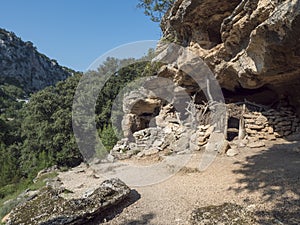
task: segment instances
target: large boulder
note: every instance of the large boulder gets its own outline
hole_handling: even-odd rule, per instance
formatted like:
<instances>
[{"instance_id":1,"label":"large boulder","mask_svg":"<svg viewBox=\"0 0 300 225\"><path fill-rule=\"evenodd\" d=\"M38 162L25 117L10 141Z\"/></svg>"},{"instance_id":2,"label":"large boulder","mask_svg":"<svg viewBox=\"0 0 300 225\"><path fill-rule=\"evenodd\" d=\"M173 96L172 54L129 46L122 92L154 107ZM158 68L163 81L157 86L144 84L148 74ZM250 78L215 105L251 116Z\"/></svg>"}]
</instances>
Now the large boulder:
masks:
<instances>
[{"instance_id":1,"label":"large boulder","mask_svg":"<svg viewBox=\"0 0 300 225\"><path fill-rule=\"evenodd\" d=\"M111 180L107 180L102 183L99 188L89 194L77 199L66 199L61 196L61 190L56 190L49 187L43 189L35 196L16 207L10 214L7 223L9 225L17 225L21 224L26 225L42 225L61 224L59 225L68 224L82 224L104 211L104 210L117 204L127 196L130 194L130 188L124 184L120 179L111 179Z\"/></svg>"}]
</instances>

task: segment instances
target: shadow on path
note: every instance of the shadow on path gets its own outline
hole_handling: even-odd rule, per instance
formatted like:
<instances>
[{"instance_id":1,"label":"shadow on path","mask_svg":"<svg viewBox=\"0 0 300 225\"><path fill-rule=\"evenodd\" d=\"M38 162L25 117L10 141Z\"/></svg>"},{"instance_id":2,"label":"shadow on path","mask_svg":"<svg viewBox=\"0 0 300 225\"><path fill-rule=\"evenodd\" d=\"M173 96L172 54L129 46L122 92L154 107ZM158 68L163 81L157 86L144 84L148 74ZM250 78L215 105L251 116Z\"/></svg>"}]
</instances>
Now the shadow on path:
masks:
<instances>
[{"instance_id":1,"label":"shadow on path","mask_svg":"<svg viewBox=\"0 0 300 225\"><path fill-rule=\"evenodd\" d=\"M277 224L300 224L300 142L296 141L288 144L278 144L256 155L247 157L246 162L237 162L242 168L234 171L234 173L243 175L243 178L239 179L240 187L235 189L236 192L243 192L241 191L254 192L259 191L263 193L262 204L271 205L271 207L257 210L257 214L260 219L260 224L273 224L274 220L275 220ZM272 222L270 222L270 218L273 218Z\"/></svg>"},{"instance_id":2,"label":"shadow on path","mask_svg":"<svg viewBox=\"0 0 300 225\"><path fill-rule=\"evenodd\" d=\"M155 215L151 213L147 214L141 215L139 219L134 220L126 221L120 224L121 225L145 225L150 224L151 220L155 217Z\"/></svg>"}]
</instances>

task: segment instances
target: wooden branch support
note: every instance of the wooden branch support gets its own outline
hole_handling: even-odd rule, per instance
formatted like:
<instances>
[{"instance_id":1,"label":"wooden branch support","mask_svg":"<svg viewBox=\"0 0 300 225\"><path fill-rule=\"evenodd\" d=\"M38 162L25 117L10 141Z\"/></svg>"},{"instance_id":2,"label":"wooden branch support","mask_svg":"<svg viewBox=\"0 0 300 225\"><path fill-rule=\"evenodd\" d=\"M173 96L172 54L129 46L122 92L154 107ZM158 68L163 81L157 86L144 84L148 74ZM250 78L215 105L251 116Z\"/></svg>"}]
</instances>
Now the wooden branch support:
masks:
<instances>
[{"instance_id":1,"label":"wooden branch support","mask_svg":"<svg viewBox=\"0 0 300 225\"><path fill-rule=\"evenodd\" d=\"M224 133L225 139L226 141L228 137L227 136L228 130L228 126L229 114L227 109L226 108L225 122L225 126Z\"/></svg>"},{"instance_id":2,"label":"wooden branch support","mask_svg":"<svg viewBox=\"0 0 300 225\"><path fill-rule=\"evenodd\" d=\"M213 98L210 91L210 84L209 79L206 79L207 88L207 92L209 99L208 101L213 101Z\"/></svg>"},{"instance_id":3,"label":"wooden branch support","mask_svg":"<svg viewBox=\"0 0 300 225\"><path fill-rule=\"evenodd\" d=\"M244 99L244 102L239 102L233 103L237 105L242 105L242 104L244 105L245 104L254 106L261 109L267 110L270 108L267 106L251 102L246 99Z\"/></svg>"},{"instance_id":4,"label":"wooden branch support","mask_svg":"<svg viewBox=\"0 0 300 225\"><path fill-rule=\"evenodd\" d=\"M243 106L241 116L239 121L239 125L238 138L239 142L244 139L245 135L245 124L244 117L246 106L244 103Z\"/></svg>"}]
</instances>

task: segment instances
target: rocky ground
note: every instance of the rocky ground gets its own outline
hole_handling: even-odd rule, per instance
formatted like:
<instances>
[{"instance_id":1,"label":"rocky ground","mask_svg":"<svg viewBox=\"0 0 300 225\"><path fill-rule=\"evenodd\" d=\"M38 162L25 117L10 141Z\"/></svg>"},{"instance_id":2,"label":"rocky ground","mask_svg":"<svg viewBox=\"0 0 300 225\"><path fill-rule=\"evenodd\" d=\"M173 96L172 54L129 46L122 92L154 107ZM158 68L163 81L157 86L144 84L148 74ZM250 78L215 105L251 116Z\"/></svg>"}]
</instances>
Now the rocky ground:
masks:
<instances>
[{"instance_id":1,"label":"rocky ground","mask_svg":"<svg viewBox=\"0 0 300 225\"><path fill-rule=\"evenodd\" d=\"M125 201L116 207L105 212L96 218L89 224L119 224L192 224L241 224L238 218L244 218L242 224L300 224L300 195L299 191L300 181L300 149L299 136L293 136L293 139L289 141L281 139L266 143L266 147L249 149L249 148L240 149L240 153L234 157L219 156L207 170L200 172L196 169L202 153L197 152L187 166L178 173L166 181L153 185L141 187L131 187L132 191ZM62 182L69 188L73 187L73 191L80 193L90 189L100 180L102 175L97 173L97 164L88 168L83 166L68 172L61 173L59 176Z\"/></svg>"}]
</instances>

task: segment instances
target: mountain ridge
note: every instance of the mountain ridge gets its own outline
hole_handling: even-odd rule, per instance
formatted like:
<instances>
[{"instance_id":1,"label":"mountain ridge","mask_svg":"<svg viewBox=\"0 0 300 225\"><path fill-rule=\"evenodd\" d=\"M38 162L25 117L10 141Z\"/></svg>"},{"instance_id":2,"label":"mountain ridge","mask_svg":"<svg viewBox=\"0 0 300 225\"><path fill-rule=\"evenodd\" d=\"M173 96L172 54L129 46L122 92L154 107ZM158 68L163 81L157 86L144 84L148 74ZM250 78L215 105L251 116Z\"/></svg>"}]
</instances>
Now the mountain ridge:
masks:
<instances>
[{"instance_id":1,"label":"mountain ridge","mask_svg":"<svg viewBox=\"0 0 300 225\"><path fill-rule=\"evenodd\" d=\"M10 32L0 27L0 83L7 83L21 87L26 93L30 93L38 91L48 86L51 86L55 84L59 81L64 80L73 74L71 70L59 65L56 60L48 58L47 56L39 52L33 44L33 43L29 41L25 42L13 32Z\"/></svg>"}]
</instances>

